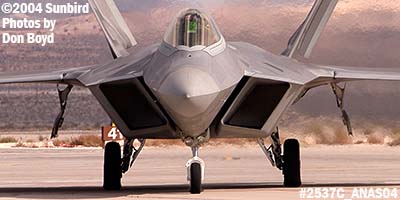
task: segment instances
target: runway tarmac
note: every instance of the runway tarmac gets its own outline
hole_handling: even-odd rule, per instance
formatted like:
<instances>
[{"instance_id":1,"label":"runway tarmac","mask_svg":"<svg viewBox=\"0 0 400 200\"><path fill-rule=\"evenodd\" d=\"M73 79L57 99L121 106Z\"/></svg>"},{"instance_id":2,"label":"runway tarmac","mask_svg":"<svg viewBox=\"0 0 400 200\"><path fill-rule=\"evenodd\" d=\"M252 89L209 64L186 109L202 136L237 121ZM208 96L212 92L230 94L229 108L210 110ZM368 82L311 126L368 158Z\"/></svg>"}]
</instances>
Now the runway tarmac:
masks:
<instances>
[{"instance_id":1,"label":"runway tarmac","mask_svg":"<svg viewBox=\"0 0 400 200\"><path fill-rule=\"evenodd\" d=\"M205 191L199 195L192 195L187 192L186 170L184 166L191 154L189 148L181 147L158 148L152 147L145 148L132 169L123 177L123 190L116 192L106 192L101 189L102 181L102 165L103 153L101 149L0 149L0 199L165 199L290 199L299 199L299 188L282 188L282 173L271 166L260 149L254 143L254 146L239 147L235 146L221 146L202 148L199 153L206 163ZM400 195L400 147L392 147L377 145L352 145L350 146L317 146L302 148L302 175L304 187L344 187L348 194L355 186L366 187L383 187L398 188Z\"/></svg>"}]
</instances>

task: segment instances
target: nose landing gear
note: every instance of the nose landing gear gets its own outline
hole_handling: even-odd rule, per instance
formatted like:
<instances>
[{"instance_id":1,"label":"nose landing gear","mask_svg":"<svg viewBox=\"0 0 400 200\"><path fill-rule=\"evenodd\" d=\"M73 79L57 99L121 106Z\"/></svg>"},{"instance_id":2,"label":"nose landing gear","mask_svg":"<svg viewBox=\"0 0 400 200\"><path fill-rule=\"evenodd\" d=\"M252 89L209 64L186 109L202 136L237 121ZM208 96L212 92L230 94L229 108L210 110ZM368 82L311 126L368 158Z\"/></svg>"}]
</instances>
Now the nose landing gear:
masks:
<instances>
[{"instance_id":1,"label":"nose landing gear","mask_svg":"<svg viewBox=\"0 0 400 200\"><path fill-rule=\"evenodd\" d=\"M191 147L192 154L192 158L188 160L186 164L187 172L187 180L189 181L190 187L190 193L193 194L198 194L202 192L203 190L202 185L203 179L204 181L205 162L198 156L199 154L199 147L203 144L208 141L209 137L209 133L208 131L203 135L199 136L195 138L191 137L186 137L182 138L182 140L187 146Z\"/></svg>"},{"instance_id":2,"label":"nose landing gear","mask_svg":"<svg viewBox=\"0 0 400 200\"><path fill-rule=\"evenodd\" d=\"M204 171L205 165L204 161L200 158L198 156L198 146L196 146L191 148L192 150L193 157L186 163L187 173L187 180L189 181L190 185L190 193L194 194L198 194L202 192L202 182L204 179Z\"/></svg>"}]
</instances>

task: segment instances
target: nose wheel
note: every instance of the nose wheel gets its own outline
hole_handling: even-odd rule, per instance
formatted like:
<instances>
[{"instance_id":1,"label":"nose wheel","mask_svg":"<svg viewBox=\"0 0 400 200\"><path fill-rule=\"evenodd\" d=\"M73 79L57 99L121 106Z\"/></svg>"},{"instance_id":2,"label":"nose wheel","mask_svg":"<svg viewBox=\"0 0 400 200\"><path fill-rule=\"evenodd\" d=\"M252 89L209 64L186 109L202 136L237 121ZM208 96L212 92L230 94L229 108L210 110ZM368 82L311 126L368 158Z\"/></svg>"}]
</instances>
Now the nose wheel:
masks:
<instances>
[{"instance_id":1,"label":"nose wheel","mask_svg":"<svg viewBox=\"0 0 400 200\"><path fill-rule=\"evenodd\" d=\"M192 163L190 167L190 193L194 194L198 194L201 193L202 189L202 178L201 165L198 163Z\"/></svg>"},{"instance_id":2,"label":"nose wheel","mask_svg":"<svg viewBox=\"0 0 400 200\"><path fill-rule=\"evenodd\" d=\"M186 165L188 174L187 178L189 182L190 186L190 193L193 194L197 194L201 193L203 189L202 186L202 182L204 178L204 169L205 165L203 160L198 157L198 147L197 146L193 147L192 146L192 151L193 157L188 161Z\"/></svg>"}]
</instances>

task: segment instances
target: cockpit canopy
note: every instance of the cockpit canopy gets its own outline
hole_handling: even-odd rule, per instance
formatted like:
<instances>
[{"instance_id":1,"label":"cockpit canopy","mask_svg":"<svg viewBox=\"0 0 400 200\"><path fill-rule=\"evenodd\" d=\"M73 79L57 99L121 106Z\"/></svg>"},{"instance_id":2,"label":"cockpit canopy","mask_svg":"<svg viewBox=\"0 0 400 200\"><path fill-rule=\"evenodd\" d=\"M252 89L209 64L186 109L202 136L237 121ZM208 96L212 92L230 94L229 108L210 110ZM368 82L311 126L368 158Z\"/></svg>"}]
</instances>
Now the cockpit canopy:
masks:
<instances>
[{"instance_id":1,"label":"cockpit canopy","mask_svg":"<svg viewBox=\"0 0 400 200\"><path fill-rule=\"evenodd\" d=\"M196 9L190 9L184 11L176 17L166 34L164 38L165 42L166 42L174 47L183 46L189 47L198 46L209 46L217 42L221 39L221 35L216 26L213 20L203 13Z\"/></svg>"}]
</instances>

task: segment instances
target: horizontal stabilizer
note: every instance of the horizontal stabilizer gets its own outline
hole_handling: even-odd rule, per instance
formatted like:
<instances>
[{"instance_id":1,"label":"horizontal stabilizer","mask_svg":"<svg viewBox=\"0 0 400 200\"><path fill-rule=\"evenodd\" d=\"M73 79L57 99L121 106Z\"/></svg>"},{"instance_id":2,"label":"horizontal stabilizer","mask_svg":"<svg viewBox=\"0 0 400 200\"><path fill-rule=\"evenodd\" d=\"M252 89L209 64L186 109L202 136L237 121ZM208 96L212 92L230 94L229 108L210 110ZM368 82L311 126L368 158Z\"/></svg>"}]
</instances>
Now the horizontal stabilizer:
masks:
<instances>
[{"instance_id":1,"label":"horizontal stabilizer","mask_svg":"<svg viewBox=\"0 0 400 200\"><path fill-rule=\"evenodd\" d=\"M128 27L118 8L113 0L88 0L94 13L105 34L114 56L115 57L127 56L129 54L127 50L132 47L136 45L137 43L134 37Z\"/></svg>"},{"instance_id":2,"label":"horizontal stabilizer","mask_svg":"<svg viewBox=\"0 0 400 200\"><path fill-rule=\"evenodd\" d=\"M309 57L314 47L326 25L336 6L338 0L316 0L311 10L305 20L289 40L287 49L281 54L289 57L300 56L307 58Z\"/></svg>"}]
</instances>

